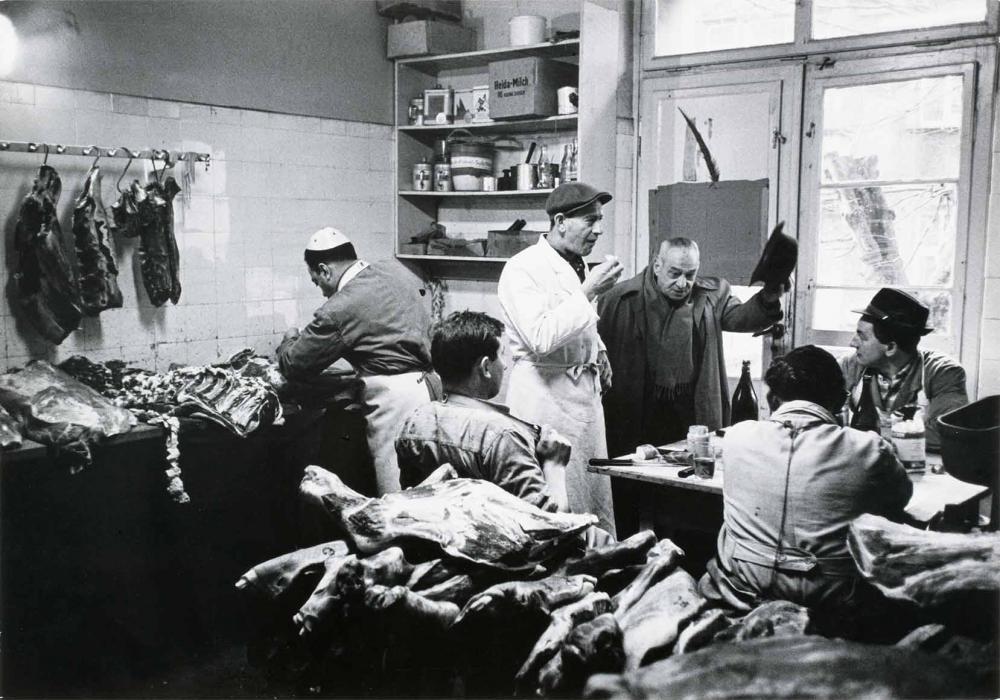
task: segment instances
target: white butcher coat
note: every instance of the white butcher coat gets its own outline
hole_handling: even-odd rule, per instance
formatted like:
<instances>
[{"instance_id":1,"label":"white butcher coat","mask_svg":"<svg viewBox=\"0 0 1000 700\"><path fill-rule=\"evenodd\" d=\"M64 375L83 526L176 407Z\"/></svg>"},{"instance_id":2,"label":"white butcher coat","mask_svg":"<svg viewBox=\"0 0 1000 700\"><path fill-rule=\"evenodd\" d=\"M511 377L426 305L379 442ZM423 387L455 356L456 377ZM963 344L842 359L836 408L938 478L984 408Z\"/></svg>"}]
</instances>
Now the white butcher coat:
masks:
<instances>
[{"instance_id":1,"label":"white butcher coat","mask_svg":"<svg viewBox=\"0 0 1000 700\"><path fill-rule=\"evenodd\" d=\"M608 477L587 472L588 459L608 457L597 358L598 352L604 349L596 327L598 316L572 267L541 237L537 244L517 254L506 263L499 280L498 294L506 326L505 336L513 361L506 400L513 415L533 423L552 426L572 442L571 458L566 470L566 486L570 510L579 513L592 513L598 516L600 527L614 535L615 531L610 481Z\"/></svg>"}]
</instances>

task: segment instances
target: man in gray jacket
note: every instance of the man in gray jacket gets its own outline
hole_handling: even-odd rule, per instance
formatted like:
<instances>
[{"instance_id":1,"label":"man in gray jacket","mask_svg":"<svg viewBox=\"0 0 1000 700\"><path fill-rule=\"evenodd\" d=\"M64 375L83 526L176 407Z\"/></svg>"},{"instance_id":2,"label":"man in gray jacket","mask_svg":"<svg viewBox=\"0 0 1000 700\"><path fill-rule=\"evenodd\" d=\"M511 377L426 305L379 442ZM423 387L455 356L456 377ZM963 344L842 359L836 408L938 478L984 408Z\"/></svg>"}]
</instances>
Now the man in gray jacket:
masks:
<instances>
[{"instance_id":1,"label":"man in gray jacket","mask_svg":"<svg viewBox=\"0 0 1000 700\"><path fill-rule=\"evenodd\" d=\"M903 510L912 495L912 486L891 445L876 434L838 425L834 418L846 396L843 376L835 358L823 349L805 345L774 361L765 376L772 415L765 421L744 421L727 429L723 445L725 462L724 521L718 537L718 550L699 586L703 596L746 612L765 600L784 599L837 616L848 613L875 594L860 577L846 547L849 522L866 512L898 520L905 518Z\"/></svg>"},{"instance_id":2,"label":"man in gray jacket","mask_svg":"<svg viewBox=\"0 0 1000 700\"><path fill-rule=\"evenodd\" d=\"M429 401L440 392L430 364L429 339L430 316L422 298L423 292L405 269L396 261L383 261L372 264L358 259L353 245L343 233L328 227L316 232L309 240L304 256L311 280L328 299L315 313L312 321L300 331L296 328L289 329L277 351L278 366L287 379L308 380L342 357L352 365L365 383L364 399L371 411L367 417L367 439L374 464L377 495L399 490L399 474L394 447L396 433L404 418L418 406Z\"/></svg>"}]
</instances>

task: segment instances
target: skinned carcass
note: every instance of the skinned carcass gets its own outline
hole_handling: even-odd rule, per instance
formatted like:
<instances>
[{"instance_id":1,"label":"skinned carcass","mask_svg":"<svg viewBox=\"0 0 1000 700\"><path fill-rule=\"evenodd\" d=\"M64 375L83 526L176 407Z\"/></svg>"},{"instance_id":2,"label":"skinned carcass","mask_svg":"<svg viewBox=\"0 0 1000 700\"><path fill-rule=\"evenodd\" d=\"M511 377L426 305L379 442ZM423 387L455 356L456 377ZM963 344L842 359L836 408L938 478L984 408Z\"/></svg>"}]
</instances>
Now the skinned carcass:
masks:
<instances>
[{"instance_id":1,"label":"skinned carcass","mask_svg":"<svg viewBox=\"0 0 1000 700\"><path fill-rule=\"evenodd\" d=\"M271 425L282 416L282 408L276 392L263 379L241 375L231 370L214 367L190 367L175 370L185 381L176 394L177 407L174 412L178 415L196 415L217 423L239 437L245 437L257 429Z\"/></svg>"},{"instance_id":2,"label":"skinned carcass","mask_svg":"<svg viewBox=\"0 0 1000 700\"><path fill-rule=\"evenodd\" d=\"M594 619L612 610L612 601L606 593L594 592L575 602L555 610L551 616L549 625L538 639L516 675L516 684L520 694L529 694L537 688L540 672L561 649L566 640L577 625Z\"/></svg>"},{"instance_id":3,"label":"skinned carcass","mask_svg":"<svg viewBox=\"0 0 1000 700\"><path fill-rule=\"evenodd\" d=\"M965 534L925 531L890 521L882 517L865 514L851 522L848 538L848 548L861 573L888 597L912 601L923 607L945 602L951 598L976 591L996 592L1000 587L1000 533Z\"/></svg>"},{"instance_id":4,"label":"skinned carcass","mask_svg":"<svg viewBox=\"0 0 1000 700\"><path fill-rule=\"evenodd\" d=\"M153 306L161 306L168 300L176 305L181 293L179 252L174 233L173 200L180 189L173 177L167 177L163 184L156 180L146 185L144 198L133 195L132 200L137 210L135 218L125 224L125 230L131 233L137 231L140 237L139 258L143 284ZM130 204L123 202L122 206L126 211Z\"/></svg>"},{"instance_id":5,"label":"skinned carcass","mask_svg":"<svg viewBox=\"0 0 1000 700\"><path fill-rule=\"evenodd\" d=\"M86 316L96 316L105 309L123 307L123 297L117 281L118 270L114 257L108 218L101 197L101 170L95 165L91 169L85 181L84 188L75 205L72 228L76 252L82 310Z\"/></svg>"},{"instance_id":6,"label":"skinned carcass","mask_svg":"<svg viewBox=\"0 0 1000 700\"><path fill-rule=\"evenodd\" d=\"M679 700L738 698L837 698L969 697L977 692L976 681L945 657L889 646L871 645L813 636L795 636L758 639L712 645L689 654L679 654L622 675L597 674L588 679L584 694L588 698L669 698Z\"/></svg>"},{"instance_id":7,"label":"skinned carcass","mask_svg":"<svg viewBox=\"0 0 1000 700\"><path fill-rule=\"evenodd\" d=\"M59 344L74 330L78 328L82 315L79 289L62 243L62 234L57 215L56 206L61 193L61 181L55 169L46 165L41 165L32 189L21 205L15 231L14 249L16 254L14 285L17 306L24 318L31 322L42 336L53 343Z\"/></svg>"},{"instance_id":8,"label":"skinned carcass","mask_svg":"<svg viewBox=\"0 0 1000 700\"><path fill-rule=\"evenodd\" d=\"M20 420L26 437L56 448L70 457L70 471L78 471L91 462L90 446L108 437L129 431L136 422L135 417L128 411L115 405L92 389L42 360L33 360L20 371L0 375L0 404Z\"/></svg>"},{"instance_id":9,"label":"skinned carcass","mask_svg":"<svg viewBox=\"0 0 1000 700\"><path fill-rule=\"evenodd\" d=\"M625 611L616 611L615 615L624 636L625 668L630 671L670 653L681 629L700 613L707 601L698 594L696 581L683 569L677 568L659 582L648 589L645 594Z\"/></svg>"},{"instance_id":10,"label":"skinned carcass","mask_svg":"<svg viewBox=\"0 0 1000 700\"><path fill-rule=\"evenodd\" d=\"M300 577L323 571L328 560L332 558L345 556L349 553L346 543L338 540L319 544L276 557L257 565L242 575L235 585L238 590L253 588L270 598L278 598Z\"/></svg>"},{"instance_id":11,"label":"skinned carcass","mask_svg":"<svg viewBox=\"0 0 1000 700\"><path fill-rule=\"evenodd\" d=\"M520 614L540 613L546 615L557 608L580 599L595 591L596 580L593 576L582 575L570 576L554 575L537 581L510 581L494 585L471 598L463 608L457 622L461 621L467 617L487 613L499 619L511 620Z\"/></svg>"},{"instance_id":12,"label":"skinned carcass","mask_svg":"<svg viewBox=\"0 0 1000 700\"><path fill-rule=\"evenodd\" d=\"M579 697L588 677L596 673L619 673L624 669L625 655L623 648L623 634L612 613L604 613L590 621L586 621L573 628L558 653L544 666L539 675L538 694L544 697L561 696Z\"/></svg>"},{"instance_id":13,"label":"skinned carcass","mask_svg":"<svg viewBox=\"0 0 1000 700\"><path fill-rule=\"evenodd\" d=\"M589 550L579 558L575 558L567 562L564 567L564 571L567 575L582 574L600 576L610 571L633 565L645 564L648 552L657 544L657 539L653 531L643 530L622 541Z\"/></svg>"},{"instance_id":14,"label":"skinned carcass","mask_svg":"<svg viewBox=\"0 0 1000 700\"><path fill-rule=\"evenodd\" d=\"M17 449L22 443L22 437L20 424L0 405L0 449Z\"/></svg>"},{"instance_id":15,"label":"skinned carcass","mask_svg":"<svg viewBox=\"0 0 1000 700\"><path fill-rule=\"evenodd\" d=\"M424 554L437 552L485 566L508 571L531 571L567 546L577 543L579 533L596 522L596 516L564 513L547 513L512 495L492 483L475 479L451 479L384 495L380 498L368 498L350 489L335 475L317 466L309 466L301 483L300 492L307 501L325 510L361 553L368 554L396 545Z\"/></svg>"}]
</instances>

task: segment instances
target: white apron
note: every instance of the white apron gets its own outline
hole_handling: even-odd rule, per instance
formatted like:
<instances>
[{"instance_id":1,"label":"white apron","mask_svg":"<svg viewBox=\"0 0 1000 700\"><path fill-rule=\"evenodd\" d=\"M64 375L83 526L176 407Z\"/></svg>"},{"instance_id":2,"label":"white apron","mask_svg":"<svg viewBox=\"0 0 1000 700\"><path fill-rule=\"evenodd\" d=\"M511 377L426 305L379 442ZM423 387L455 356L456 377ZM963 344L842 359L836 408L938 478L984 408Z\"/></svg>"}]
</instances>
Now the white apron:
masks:
<instances>
[{"instance_id":1,"label":"white apron","mask_svg":"<svg viewBox=\"0 0 1000 700\"><path fill-rule=\"evenodd\" d=\"M571 457L566 469L566 486L570 511L578 513L592 513L599 518L598 526L614 536L615 530L610 477L587 472L589 458L607 458L604 417L600 391L600 384L596 366L579 365L571 368L566 367L537 365L526 359L519 359L514 363L508 387L507 402L513 415L535 424L551 426L568 438L572 445Z\"/></svg>"},{"instance_id":2,"label":"white apron","mask_svg":"<svg viewBox=\"0 0 1000 700\"><path fill-rule=\"evenodd\" d=\"M400 490L399 471L394 442L404 421L418 406L430 402L430 393L422 371L392 375L372 375L362 376L365 385L364 402L375 410L367 416L366 436L374 466L377 496Z\"/></svg>"}]
</instances>

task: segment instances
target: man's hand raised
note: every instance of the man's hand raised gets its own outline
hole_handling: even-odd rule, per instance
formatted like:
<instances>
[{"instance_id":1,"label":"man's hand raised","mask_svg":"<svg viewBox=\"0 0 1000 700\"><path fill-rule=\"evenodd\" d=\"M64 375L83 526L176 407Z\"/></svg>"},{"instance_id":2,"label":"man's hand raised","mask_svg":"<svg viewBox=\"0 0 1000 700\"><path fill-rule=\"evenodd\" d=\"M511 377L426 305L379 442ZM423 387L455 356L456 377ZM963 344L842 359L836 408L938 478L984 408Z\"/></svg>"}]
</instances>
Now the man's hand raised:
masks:
<instances>
[{"instance_id":1,"label":"man's hand raised","mask_svg":"<svg viewBox=\"0 0 1000 700\"><path fill-rule=\"evenodd\" d=\"M618 280L625 269L615 256L608 255L603 262L592 268L587 275L582 285L584 292L589 300L593 301L599 295L611 289Z\"/></svg>"}]
</instances>

